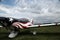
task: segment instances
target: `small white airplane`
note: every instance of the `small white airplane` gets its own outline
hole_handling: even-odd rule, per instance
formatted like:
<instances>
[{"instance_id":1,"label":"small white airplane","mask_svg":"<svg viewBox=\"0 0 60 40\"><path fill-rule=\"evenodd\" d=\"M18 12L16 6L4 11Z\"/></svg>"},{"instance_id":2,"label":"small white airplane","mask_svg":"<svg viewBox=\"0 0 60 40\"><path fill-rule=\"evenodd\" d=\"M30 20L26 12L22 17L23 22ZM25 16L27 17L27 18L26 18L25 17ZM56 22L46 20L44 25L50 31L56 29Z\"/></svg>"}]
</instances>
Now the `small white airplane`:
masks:
<instances>
[{"instance_id":1,"label":"small white airplane","mask_svg":"<svg viewBox=\"0 0 60 40\"><path fill-rule=\"evenodd\" d=\"M0 27L5 27L6 28L11 26L16 28L19 29L23 29L36 28L48 26L56 25L60 25L60 22L50 23L38 24L33 24L33 21L26 18L22 18L18 19L9 17L0 17L0 22L1 26ZM34 34L32 35L36 35L37 32L35 31L31 32Z\"/></svg>"}]
</instances>

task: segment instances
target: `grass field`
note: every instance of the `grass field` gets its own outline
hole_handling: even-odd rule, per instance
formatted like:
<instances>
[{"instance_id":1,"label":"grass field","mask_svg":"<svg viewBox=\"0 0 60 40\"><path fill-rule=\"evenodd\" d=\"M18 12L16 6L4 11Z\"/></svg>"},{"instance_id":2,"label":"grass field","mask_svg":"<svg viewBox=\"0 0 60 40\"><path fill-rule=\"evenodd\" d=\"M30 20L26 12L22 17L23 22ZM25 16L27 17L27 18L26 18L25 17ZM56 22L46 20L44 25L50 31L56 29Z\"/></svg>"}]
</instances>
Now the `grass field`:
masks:
<instances>
[{"instance_id":1,"label":"grass field","mask_svg":"<svg viewBox=\"0 0 60 40\"><path fill-rule=\"evenodd\" d=\"M0 28L0 40L60 40L60 26L47 26L49 27L44 27L36 28L32 28L28 29L20 30L20 32L18 36L12 39L10 39L8 38L9 32L9 30L7 30L4 28ZM37 33L38 34L34 35L26 30L35 31L37 31Z\"/></svg>"}]
</instances>

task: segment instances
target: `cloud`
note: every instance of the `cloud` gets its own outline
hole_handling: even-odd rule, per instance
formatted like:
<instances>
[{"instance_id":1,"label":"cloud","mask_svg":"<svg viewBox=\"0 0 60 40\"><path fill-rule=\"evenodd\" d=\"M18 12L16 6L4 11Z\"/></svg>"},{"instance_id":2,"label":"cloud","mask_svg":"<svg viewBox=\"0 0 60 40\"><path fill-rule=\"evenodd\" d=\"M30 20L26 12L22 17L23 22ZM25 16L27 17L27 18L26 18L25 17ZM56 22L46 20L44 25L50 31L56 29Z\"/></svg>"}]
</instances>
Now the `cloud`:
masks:
<instances>
[{"instance_id":1,"label":"cloud","mask_svg":"<svg viewBox=\"0 0 60 40\"><path fill-rule=\"evenodd\" d=\"M41 22L39 23L48 22L55 22L60 21L60 6L58 5L60 5L58 0L16 0L13 2L14 6L11 6L3 4L0 5L0 9L3 13L4 10L4 14L1 14L0 16L4 16L11 17L19 18L24 17L34 19L34 22L38 23Z\"/></svg>"}]
</instances>

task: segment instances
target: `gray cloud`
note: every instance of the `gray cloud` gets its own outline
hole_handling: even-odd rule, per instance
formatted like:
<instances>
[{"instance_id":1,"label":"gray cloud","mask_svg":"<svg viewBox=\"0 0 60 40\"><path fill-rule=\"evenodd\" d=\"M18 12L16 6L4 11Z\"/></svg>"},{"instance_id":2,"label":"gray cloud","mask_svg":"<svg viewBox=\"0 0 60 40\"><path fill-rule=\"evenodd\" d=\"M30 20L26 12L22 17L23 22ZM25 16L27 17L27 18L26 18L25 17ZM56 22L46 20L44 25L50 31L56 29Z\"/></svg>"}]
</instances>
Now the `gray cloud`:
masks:
<instances>
[{"instance_id":1,"label":"gray cloud","mask_svg":"<svg viewBox=\"0 0 60 40\"><path fill-rule=\"evenodd\" d=\"M4 11L6 11L4 12L8 14L5 14L5 16L16 17L17 18L24 17L28 18L33 19L35 23L41 23L54 22L60 22L60 1L58 0L15 0L14 4L15 2L15 6L12 6L7 8L7 6L6 5L2 5L2 7L0 4L0 10Z\"/></svg>"}]
</instances>

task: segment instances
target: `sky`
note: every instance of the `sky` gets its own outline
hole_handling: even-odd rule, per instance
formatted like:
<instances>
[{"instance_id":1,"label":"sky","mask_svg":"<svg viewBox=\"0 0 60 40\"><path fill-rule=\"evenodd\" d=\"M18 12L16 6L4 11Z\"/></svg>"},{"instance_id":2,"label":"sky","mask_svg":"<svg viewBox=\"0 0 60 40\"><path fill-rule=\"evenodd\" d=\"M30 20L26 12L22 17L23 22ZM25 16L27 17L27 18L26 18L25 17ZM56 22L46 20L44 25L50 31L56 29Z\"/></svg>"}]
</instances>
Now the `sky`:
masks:
<instances>
[{"instance_id":1,"label":"sky","mask_svg":"<svg viewBox=\"0 0 60 40\"><path fill-rule=\"evenodd\" d=\"M34 21L34 23L49 23L56 22L60 22L60 1L58 0L2 0L0 3L0 16L8 17L19 18L17 19L22 18L27 18L35 20Z\"/></svg>"}]
</instances>

